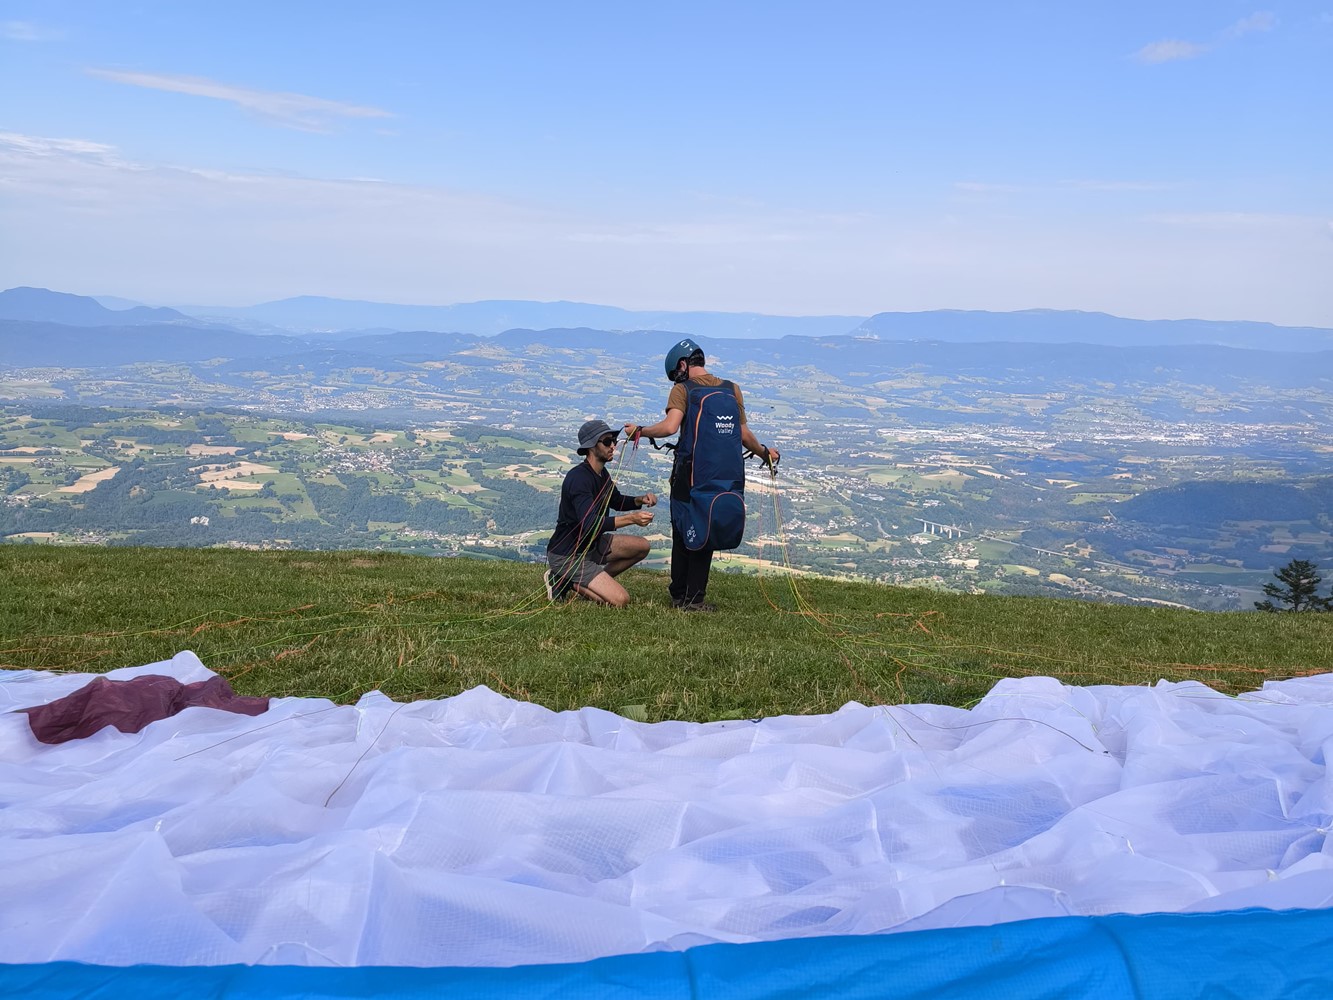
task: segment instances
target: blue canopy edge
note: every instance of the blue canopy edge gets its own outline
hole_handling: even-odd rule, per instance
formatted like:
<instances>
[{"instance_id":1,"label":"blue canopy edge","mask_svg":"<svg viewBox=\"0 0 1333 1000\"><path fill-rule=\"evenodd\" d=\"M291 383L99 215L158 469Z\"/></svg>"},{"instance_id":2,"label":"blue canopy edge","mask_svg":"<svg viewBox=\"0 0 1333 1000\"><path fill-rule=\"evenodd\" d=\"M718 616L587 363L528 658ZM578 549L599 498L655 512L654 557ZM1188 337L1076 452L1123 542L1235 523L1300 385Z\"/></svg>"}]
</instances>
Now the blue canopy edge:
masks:
<instances>
[{"instance_id":1,"label":"blue canopy edge","mask_svg":"<svg viewBox=\"0 0 1333 1000\"><path fill-rule=\"evenodd\" d=\"M136 1000L301 998L389 998L393 1000L526 998L556 1000L805 1000L812 998L920 1000L1014 997L1036 1000L1073 997L1154 1000L1231 997L1254 1000L1333 996L1333 910L1246 910L1220 913L1046 918L987 926L878 935L806 938L763 943L706 945L683 951L612 956L583 963L489 968L230 966L99 966L68 962L0 966L0 996L43 1000L132 998Z\"/></svg>"}]
</instances>

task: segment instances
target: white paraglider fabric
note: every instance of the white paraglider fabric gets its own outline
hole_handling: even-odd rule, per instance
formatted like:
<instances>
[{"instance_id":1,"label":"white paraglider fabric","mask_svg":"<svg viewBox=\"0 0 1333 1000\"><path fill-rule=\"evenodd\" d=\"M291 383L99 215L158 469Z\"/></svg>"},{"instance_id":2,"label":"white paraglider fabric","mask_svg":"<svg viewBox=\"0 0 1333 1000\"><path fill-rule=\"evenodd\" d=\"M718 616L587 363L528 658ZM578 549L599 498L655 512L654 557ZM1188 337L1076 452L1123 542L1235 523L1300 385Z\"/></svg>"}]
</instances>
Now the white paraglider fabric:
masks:
<instances>
[{"instance_id":1,"label":"white paraglider fabric","mask_svg":"<svg viewBox=\"0 0 1333 1000\"><path fill-rule=\"evenodd\" d=\"M1333 674L1274 683L1237 700L1195 683L1076 688L1043 678L1003 681L975 708L848 705L831 715L718 722L640 724L596 708L558 714L478 688L445 700L396 703L375 692L348 707L317 699L278 699L259 717L193 707L129 735L111 728L58 746L37 742L21 709L47 703L87 684L93 676L0 671L0 938L4 962L474 966L564 962L702 944L985 924L1042 916L1327 906L1333 895L1333 850L1325 845L1333 809L1324 760L1333 735ZM213 676L191 653L110 675L114 679L161 673L189 683Z\"/></svg>"}]
</instances>

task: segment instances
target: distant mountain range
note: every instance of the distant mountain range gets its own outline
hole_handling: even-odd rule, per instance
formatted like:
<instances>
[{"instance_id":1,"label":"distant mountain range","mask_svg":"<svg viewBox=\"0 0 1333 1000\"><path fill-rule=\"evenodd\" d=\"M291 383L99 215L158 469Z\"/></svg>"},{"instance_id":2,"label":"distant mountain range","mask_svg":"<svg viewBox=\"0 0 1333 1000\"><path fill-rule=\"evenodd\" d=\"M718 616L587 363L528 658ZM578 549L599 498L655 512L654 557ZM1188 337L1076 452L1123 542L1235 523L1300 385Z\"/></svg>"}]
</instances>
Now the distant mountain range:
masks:
<instances>
[{"instance_id":1,"label":"distant mountain range","mask_svg":"<svg viewBox=\"0 0 1333 1000\"><path fill-rule=\"evenodd\" d=\"M420 331L456 332L487 336L518 328L535 329L584 327L612 331L661 330L727 338L779 337L789 335L820 336L847 333L866 319L860 316L821 316L799 317L771 316L754 313L631 311L609 306L562 301L550 302L492 300L446 306L403 305L303 296L247 307L182 306L185 313L214 320L256 323L288 332L325 334L345 332Z\"/></svg>"},{"instance_id":2,"label":"distant mountain range","mask_svg":"<svg viewBox=\"0 0 1333 1000\"><path fill-rule=\"evenodd\" d=\"M635 311L585 303L494 300L446 306L416 306L305 296L245 307L184 306L179 309L152 308L114 297L92 298L34 288L14 288L0 293L0 319L89 327L130 327L165 324L238 334L297 336L324 342L404 331L489 337L513 330L586 329L615 332L642 332L732 340L775 340L788 337L818 338L840 336L892 342L1079 344L1119 347L1157 347L1203 345L1282 352L1309 352L1333 349L1333 329L1281 327L1266 323L1193 320L1134 320L1096 312L1037 310L1004 313L977 311L882 312L872 316L773 316L754 313Z\"/></svg>"},{"instance_id":3,"label":"distant mountain range","mask_svg":"<svg viewBox=\"0 0 1333 1000\"><path fill-rule=\"evenodd\" d=\"M155 308L139 305L124 309L109 309L93 298L30 287L16 287L0 292L0 319L58 323L67 326L90 327L121 325L125 326L170 323L201 325L197 319L170 308Z\"/></svg>"}]
</instances>

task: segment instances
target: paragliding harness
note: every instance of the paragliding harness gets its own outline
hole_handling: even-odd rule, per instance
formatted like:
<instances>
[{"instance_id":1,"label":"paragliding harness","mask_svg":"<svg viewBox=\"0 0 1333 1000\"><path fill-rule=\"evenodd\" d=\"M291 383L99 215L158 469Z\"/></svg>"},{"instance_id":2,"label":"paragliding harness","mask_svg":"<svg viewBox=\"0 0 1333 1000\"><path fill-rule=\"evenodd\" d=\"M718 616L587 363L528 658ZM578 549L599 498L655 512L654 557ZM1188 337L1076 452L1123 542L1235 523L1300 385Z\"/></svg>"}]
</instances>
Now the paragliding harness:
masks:
<instances>
[{"instance_id":1,"label":"paragliding harness","mask_svg":"<svg viewBox=\"0 0 1333 1000\"><path fill-rule=\"evenodd\" d=\"M725 380L714 387L693 382L687 383L687 403L679 437L674 449L670 504L672 524L687 549L693 551L734 549L741 543L745 526L744 475L741 441L741 423L733 383Z\"/></svg>"}]
</instances>

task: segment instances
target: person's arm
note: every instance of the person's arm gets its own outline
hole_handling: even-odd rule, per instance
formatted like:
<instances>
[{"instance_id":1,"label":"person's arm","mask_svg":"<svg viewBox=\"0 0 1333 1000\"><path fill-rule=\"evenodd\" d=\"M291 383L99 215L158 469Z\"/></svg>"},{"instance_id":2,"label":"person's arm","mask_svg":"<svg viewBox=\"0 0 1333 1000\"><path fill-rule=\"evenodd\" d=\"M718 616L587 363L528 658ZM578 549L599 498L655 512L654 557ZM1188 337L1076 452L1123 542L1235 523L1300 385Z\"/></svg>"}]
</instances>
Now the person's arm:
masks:
<instances>
[{"instance_id":1,"label":"person's arm","mask_svg":"<svg viewBox=\"0 0 1333 1000\"><path fill-rule=\"evenodd\" d=\"M684 411L675 409L668 409L662 420L650 426L642 426L631 423L627 423L624 427L624 433L631 438L637 435L654 439L666 438L675 435L679 430L684 417Z\"/></svg>"},{"instance_id":2,"label":"person's arm","mask_svg":"<svg viewBox=\"0 0 1333 1000\"><path fill-rule=\"evenodd\" d=\"M621 493L616 487L613 492L612 500L610 505L613 509L622 511L635 510L656 505L657 499L655 495L651 493L634 496L627 496Z\"/></svg>"},{"instance_id":3,"label":"person's arm","mask_svg":"<svg viewBox=\"0 0 1333 1000\"><path fill-rule=\"evenodd\" d=\"M780 453L777 448L764 445L760 443L747 424L742 424L741 431L742 444L753 454L763 457L765 461L771 465L776 464L780 457Z\"/></svg>"},{"instance_id":4,"label":"person's arm","mask_svg":"<svg viewBox=\"0 0 1333 1000\"><path fill-rule=\"evenodd\" d=\"M601 482L591 476L579 481L579 491L575 494L576 510L582 511L581 525L585 524L601 511L601 517L593 523L592 534L596 535L632 525L645 526L652 521L653 515L646 511L635 509L628 513L614 514L609 511L636 506L635 499L623 496L609 479ZM580 543L589 539L589 530L580 528Z\"/></svg>"},{"instance_id":5,"label":"person's arm","mask_svg":"<svg viewBox=\"0 0 1333 1000\"><path fill-rule=\"evenodd\" d=\"M631 525L644 526L650 523L653 518L653 514L639 509L642 505L639 497L628 497L620 493L616 487L611 485L612 495L610 505L613 509L630 512L612 516L608 516L606 530L613 530Z\"/></svg>"},{"instance_id":6,"label":"person's arm","mask_svg":"<svg viewBox=\"0 0 1333 1000\"><path fill-rule=\"evenodd\" d=\"M646 526L653 520L654 514L644 510L634 510L634 511L607 518L613 525L605 530L611 530L632 525L639 526Z\"/></svg>"},{"instance_id":7,"label":"person's arm","mask_svg":"<svg viewBox=\"0 0 1333 1000\"><path fill-rule=\"evenodd\" d=\"M742 444L752 454L762 457L770 467L775 466L780 457L779 451L760 443L749 427L742 392L739 386L733 383L733 388L739 411Z\"/></svg>"}]
</instances>

